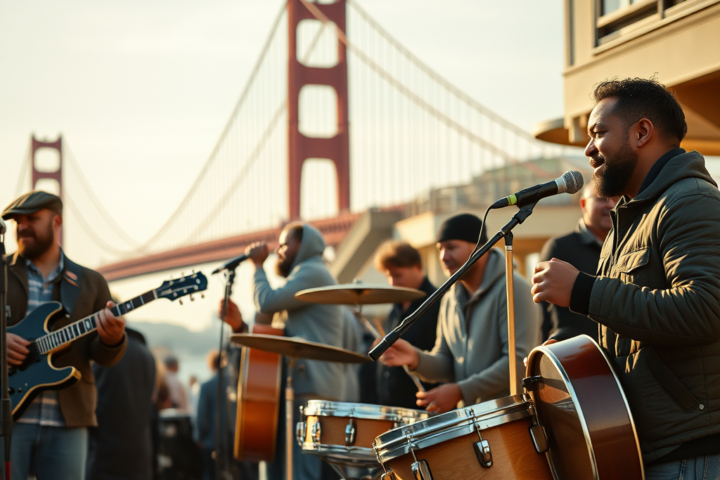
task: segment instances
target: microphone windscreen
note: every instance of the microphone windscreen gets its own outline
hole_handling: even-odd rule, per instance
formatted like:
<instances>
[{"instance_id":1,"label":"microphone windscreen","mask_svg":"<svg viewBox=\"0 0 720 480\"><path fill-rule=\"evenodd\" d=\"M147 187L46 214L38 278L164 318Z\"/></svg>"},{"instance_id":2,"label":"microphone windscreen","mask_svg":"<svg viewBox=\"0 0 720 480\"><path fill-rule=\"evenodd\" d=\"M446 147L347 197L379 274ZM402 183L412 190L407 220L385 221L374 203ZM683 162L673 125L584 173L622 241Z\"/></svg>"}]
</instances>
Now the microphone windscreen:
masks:
<instances>
[{"instance_id":1,"label":"microphone windscreen","mask_svg":"<svg viewBox=\"0 0 720 480\"><path fill-rule=\"evenodd\" d=\"M584 184L584 180L582 174L577 171L568 171L563 174L562 178L567 188L566 193L573 194L579 192L582 188Z\"/></svg>"}]
</instances>

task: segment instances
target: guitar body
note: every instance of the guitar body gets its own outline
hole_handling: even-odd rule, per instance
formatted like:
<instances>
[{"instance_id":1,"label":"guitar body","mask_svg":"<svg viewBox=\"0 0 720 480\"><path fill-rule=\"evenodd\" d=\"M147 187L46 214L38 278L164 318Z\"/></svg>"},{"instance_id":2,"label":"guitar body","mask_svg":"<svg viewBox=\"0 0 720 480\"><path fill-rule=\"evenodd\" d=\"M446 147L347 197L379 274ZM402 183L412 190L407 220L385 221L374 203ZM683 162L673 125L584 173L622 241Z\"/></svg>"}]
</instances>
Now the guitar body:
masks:
<instances>
[{"instance_id":1,"label":"guitar body","mask_svg":"<svg viewBox=\"0 0 720 480\"><path fill-rule=\"evenodd\" d=\"M282 359L281 355L250 348L243 348L238 391L237 414L234 455L237 460L260 461L270 462L274 458L277 433L281 385ZM250 333L284 336L284 331L267 325L255 324Z\"/></svg>"},{"instance_id":2,"label":"guitar body","mask_svg":"<svg viewBox=\"0 0 720 480\"><path fill-rule=\"evenodd\" d=\"M536 407L539 422L547 433L549 449L547 455L556 480L598 480L615 479L644 480L644 471L639 444L631 413L620 384L607 358L597 344L589 336L583 335L571 339L533 349L528 358L527 378L523 381Z\"/></svg>"},{"instance_id":3,"label":"guitar body","mask_svg":"<svg viewBox=\"0 0 720 480\"><path fill-rule=\"evenodd\" d=\"M74 384L82 375L73 367L55 368L52 363L53 352L47 355L40 355L34 345L30 344L30 352L21 366L12 366L8 373L8 387L12 408L13 420L17 420L38 394L45 390L66 388ZM39 306L28 316L19 323L7 329L9 333L15 334L27 340L31 341L50 333L53 324L64 317L65 313L61 303L57 302L48 302Z\"/></svg>"}]
</instances>

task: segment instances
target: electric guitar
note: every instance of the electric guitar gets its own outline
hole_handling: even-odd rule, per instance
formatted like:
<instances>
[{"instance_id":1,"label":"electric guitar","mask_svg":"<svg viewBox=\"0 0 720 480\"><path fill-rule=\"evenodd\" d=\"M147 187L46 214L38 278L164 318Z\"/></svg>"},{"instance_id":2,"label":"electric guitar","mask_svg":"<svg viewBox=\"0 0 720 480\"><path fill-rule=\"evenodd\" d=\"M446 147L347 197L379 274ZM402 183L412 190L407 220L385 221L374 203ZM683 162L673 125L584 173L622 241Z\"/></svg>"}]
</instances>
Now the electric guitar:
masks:
<instances>
[{"instance_id":1,"label":"electric guitar","mask_svg":"<svg viewBox=\"0 0 720 480\"><path fill-rule=\"evenodd\" d=\"M71 366L60 368L53 367L52 358L54 354L67 347L74 341L95 331L98 326L98 312L70 324L55 331L51 331L52 324L66 315L61 302L49 302L41 305L19 323L7 329L9 333L15 334L31 342L28 348L30 352L21 366L10 366L8 374L8 385L12 408L13 420L17 420L38 394L45 390L53 389L57 390L69 387L81 378L81 373L75 368ZM172 301L193 293L204 291L207 287L207 278L199 272L179 279L166 281L158 288L116 305L110 309L114 316L119 317L159 298L166 298Z\"/></svg>"}]
</instances>

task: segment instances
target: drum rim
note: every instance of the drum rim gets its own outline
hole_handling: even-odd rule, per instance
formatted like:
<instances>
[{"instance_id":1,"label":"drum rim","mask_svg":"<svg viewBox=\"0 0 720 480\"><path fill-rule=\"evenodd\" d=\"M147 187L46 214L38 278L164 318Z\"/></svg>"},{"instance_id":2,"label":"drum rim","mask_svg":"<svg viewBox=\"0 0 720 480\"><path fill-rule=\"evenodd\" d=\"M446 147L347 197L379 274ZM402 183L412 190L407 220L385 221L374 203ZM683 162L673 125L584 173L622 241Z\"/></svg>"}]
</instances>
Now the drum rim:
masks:
<instances>
[{"instance_id":1,"label":"drum rim","mask_svg":"<svg viewBox=\"0 0 720 480\"><path fill-rule=\"evenodd\" d=\"M577 412L587 447L590 453L590 458L596 480L599 475L594 449L591 441L588 427L580 404L571 381L560 361L551 349L546 346L538 346L529 353L527 371L529 375L532 371L532 366L538 361L534 359L539 355L536 351L546 355L559 373L568 389L568 393ZM636 425L626 396L622 388L618 388L620 394L624 404L635 439L638 452L638 457L642 460L642 454L638 437ZM619 387L621 384L609 359L599 347L598 351L606 363L611 374ZM549 449L546 453L555 476L556 474L554 464L552 460L552 453ZM541 413L536 406L536 413L539 421L542 425ZM644 462L638 462L644 479ZM596 344L596 342L589 335L581 335L581 337L585 337Z\"/></svg>"},{"instance_id":2,"label":"drum rim","mask_svg":"<svg viewBox=\"0 0 720 480\"><path fill-rule=\"evenodd\" d=\"M422 410L409 409L405 408L380 405L346 402L337 402L325 400L308 400L302 410L303 416L307 417L312 416L365 419L374 420L385 420L395 422L407 423L407 420L417 421L429 418L429 414Z\"/></svg>"},{"instance_id":3,"label":"drum rim","mask_svg":"<svg viewBox=\"0 0 720 480\"><path fill-rule=\"evenodd\" d=\"M593 472L595 479L598 480L598 469L595 454L590 437L589 431L582 408L578 399L573 385L567 373L558 358L551 350L544 346L539 346L532 350L528 358L528 366L527 371L532 372L533 361L540 353L546 355L554 367L558 372L568 390L568 393L575 409L581 426ZM548 449L546 453L554 475L557 476L555 470L552 452ZM536 406L538 420L542 425L540 412Z\"/></svg>"},{"instance_id":4,"label":"drum rim","mask_svg":"<svg viewBox=\"0 0 720 480\"><path fill-rule=\"evenodd\" d=\"M475 432L478 424L481 431L493 427L532 416L530 409L531 404L522 395L517 395L493 400L451 411L428 419L391 430L377 437L373 447L379 462L383 463L408 453L412 450L417 450L425 448ZM476 411L478 406L484 406L483 410ZM490 403L494 408L487 408Z\"/></svg>"},{"instance_id":5,"label":"drum rim","mask_svg":"<svg viewBox=\"0 0 720 480\"><path fill-rule=\"evenodd\" d=\"M314 444L310 442L303 442L301 446L304 453L315 455L323 457L327 456L329 460L348 462L354 465L362 463L371 463L378 466L377 458L372 448L355 446L344 446L332 444Z\"/></svg>"}]
</instances>

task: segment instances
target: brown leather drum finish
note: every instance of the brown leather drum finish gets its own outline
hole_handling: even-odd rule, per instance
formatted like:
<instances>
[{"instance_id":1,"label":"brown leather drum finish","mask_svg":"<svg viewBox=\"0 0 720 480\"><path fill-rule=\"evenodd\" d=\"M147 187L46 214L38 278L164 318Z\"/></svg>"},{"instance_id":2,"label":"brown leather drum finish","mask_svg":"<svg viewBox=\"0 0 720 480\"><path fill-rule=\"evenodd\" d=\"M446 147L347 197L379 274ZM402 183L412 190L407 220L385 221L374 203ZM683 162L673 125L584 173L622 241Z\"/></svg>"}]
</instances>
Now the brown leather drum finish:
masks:
<instances>
[{"instance_id":1,"label":"brown leather drum finish","mask_svg":"<svg viewBox=\"0 0 720 480\"><path fill-rule=\"evenodd\" d=\"M275 454L276 435L278 428L279 405L281 381L282 357L277 354L250 348L245 348L242 354L240 378L238 384L238 393L234 456L238 461L273 461ZM255 324L252 333L283 336L283 330L265 325Z\"/></svg>"},{"instance_id":2,"label":"brown leather drum finish","mask_svg":"<svg viewBox=\"0 0 720 480\"><path fill-rule=\"evenodd\" d=\"M534 349L528 358L527 375L536 379L529 391L536 408L539 422L546 430L549 441L548 457L558 480L613 479L635 480L644 478L643 466L634 425L620 386L600 348L590 337L582 336Z\"/></svg>"},{"instance_id":3,"label":"brown leather drum finish","mask_svg":"<svg viewBox=\"0 0 720 480\"><path fill-rule=\"evenodd\" d=\"M471 433L414 451L416 459L426 461L434 480L453 479L474 480L478 479L497 480L553 480L545 455L536 453L529 432L531 425L530 417L481 430L482 438L488 441L492 454L493 464L490 468L483 467L477 459L473 445L479 438L477 433ZM398 480L415 480L411 468L414 459L411 452L388 461L384 464L385 470L392 469Z\"/></svg>"}]
</instances>

